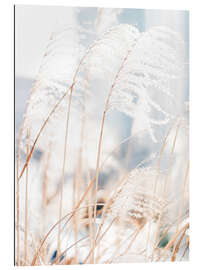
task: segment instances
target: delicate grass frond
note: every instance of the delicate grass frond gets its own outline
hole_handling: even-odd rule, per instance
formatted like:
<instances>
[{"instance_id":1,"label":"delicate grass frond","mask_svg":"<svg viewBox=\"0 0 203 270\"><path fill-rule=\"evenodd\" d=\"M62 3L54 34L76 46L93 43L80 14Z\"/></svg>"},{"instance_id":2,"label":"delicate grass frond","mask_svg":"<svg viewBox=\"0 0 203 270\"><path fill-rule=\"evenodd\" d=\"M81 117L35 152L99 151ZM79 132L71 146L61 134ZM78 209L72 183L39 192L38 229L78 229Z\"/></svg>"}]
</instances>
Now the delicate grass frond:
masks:
<instances>
[{"instance_id":1,"label":"delicate grass frond","mask_svg":"<svg viewBox=\"0 0 203 270\"><path fill-rule=\"evenodd\" d=\"M111 208L113 215L118 216L122 219L131 220L139 221L144 220L148 220L152 219L156 221L159 217L164 208L167 206L167 201L161 197L161 189L163 185L163 179L159 181L159 185L156 194L153 194L153 180L157 175L157 170L152 168L153 169L146 169L135 169L128 175L124 184L120 187L118 192L115 198L113 198L114 202Z\"/></svg>"}]
</instances>

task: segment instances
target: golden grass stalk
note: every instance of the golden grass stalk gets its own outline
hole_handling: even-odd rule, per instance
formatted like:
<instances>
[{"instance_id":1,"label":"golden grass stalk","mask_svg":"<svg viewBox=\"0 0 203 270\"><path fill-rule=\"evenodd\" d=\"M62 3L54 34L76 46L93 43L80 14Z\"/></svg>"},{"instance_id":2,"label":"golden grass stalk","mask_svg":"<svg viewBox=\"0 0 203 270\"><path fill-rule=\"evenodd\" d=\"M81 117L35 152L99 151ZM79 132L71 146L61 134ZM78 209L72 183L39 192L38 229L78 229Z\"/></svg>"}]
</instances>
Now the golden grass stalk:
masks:
<instances>
[{"instance_id":1,"label":"golden grass stalk","mask_svg":"<svg viewBox=\"0 0 203 270\"><path fill-rule=\"evenodd\" d=\"M25 222L24 220L25 224L24 239L24 265L28 264L27 263L28 244L28 240L27 242L28 236L28 167L27 165L26 172L26 176L25 193ZM29 131L27 131L27 156L29 153Z\"/></svg>"},{"instance_id":2,"label":"golden grass stalk","mask_svg":"<svg viewBox=\"0 0 203 270\"><path fill-rule=\"evenodd\" d=\"M61 186L60 193L59 210L59 219L60 221L62 216L63 200L63 191L64 187L65 173L66 160L67 152L67 144L68 132L69 124L70 112L72 97L73 88L74 84L73 84L70 90L70 95L69 99L67 115L66 126L65 140L64 147L63 167L62 171L62 175ZM60 247L60 242L61 228L61 224L59 221L58 232L57 250L57 256L61 257L60 256L60 252L61 254Z\"/></svg>"},{"instance_id":3,"label":"golden grass stalk","mask_svg":"<svg viewBox=\"0 0 203 270\"><path fill-rule=\"evenodd\" d=\"M183 239L183 237L184 237L186 232L188 228L188 226L186 226L183 231L183 232L176 245L174 245L174 248L172 254L171 261L175 261L177 252L179 251L180 245Z\"/></svg>"},{"instance_id":4,"label":"golden grass stalk","mask_svg":"<svg viewBox=\"0 0 203 270\"><path fill-rule=\"evenodd\" d=\"M42 202L43 220L43 233L45 233L46 223L47 217L47 213L46 213L48 201L47 195L48 177L47 173L48 171L49 165L51 154L51 144L49 144L48 148L48 152L44 154L45 162L43 173L42 193ZM43 253L43 257L45 261L46 258L46 248L44 248Z\"/></svg>"},{"instance_id":5,"label":"golden grass stalk","mask_svg":"<svg viewBox=\"0 0 203 270\"><path fill-rule=\"evenodd\" d=\"M182 213L184 198L185 197L186 185L188 180L189 172L189 162L188 160L186 170L184 180L184 182L182 196L180 204L179 212L178 217L178 219L176 231L180 230L179 229L179 227L181 220L180 221Z\"/></svg>"},{"instance_id":6,"label":"golden grass stalk","mask_svg":"<svg viewBox=\"0 0 203 270\"><path fill-rule=\"evenodd\" d=\"M130 51L129 50L126 56L125 56L117 73L115 77L111 87L107 98L106 101L101 124L99 142L98 146L97 159L96 165L95 182L95 187L94 204L95 202L94 211L94 220L95 226L93 227L94 241L93 250L95 247L96 235L96 216L97 198L98 182L99 174L100 160L102 144L104 128L104 124L110 101L113 91L119 77L119 75L123 68L128 58L128 56L130 53ZM94 260L94 250L93 252L93 262Z\"/></svg>"},{"instance_id":7,"label":"golden grass stalk","mask_svg":"<svg viewBox=\"0 0 203 270\"><path fill-rule=\"evenodd\" d=\"M20 154L20 140L22 132L22 129L20 129L17 146L17 150L16 165L16 201L16 231L17 229L16 238L17 241L16 246L16 265L20 266L20 184L18 180L19 172Z\"/></svg>"},{"instance_id":8,"label":"golden grass stalk","mask_svg":"<svg viewBox=\"0 0 203 270\"><path fill-rule=\"evenodd\" d=\"M164 184L163 190L163 194L162 199L164 199L166 195L167 187L168 182L173 160L175 147L178 134L178 133L180 126L180 121L177 125L176 132L174 138L170 155L169 165L166 177ZM158 224L156 234L156 238L154 239L158 239L159 235L160 227L161 223L162 213L161 213L158 219ZM166 139L162 147L161 152L161 156L165 147ZM155 182L155 187L154 192L155 192L157 184L157 178ZM171 130L171 128L168 133L166 138L167 138ZM160 160L162 159L159 159L159 170L160 168ZM147 248L149 244L149 238L148 240ZM152 261L153 259L153 254L152 256ZM154 252L153 253L154 255Z\"/></svg>"},{"instance_id":9,"label":"golden grass stalk","mask_svg":"<svg viewBox=\"0 0 203 270\"><path fill-rule=\"evenodd\" d=\"M177 239L181 234L181 233L186 234L184 233L188 230L189 226L189 223L188 223L185 225L177 232L176 233L166 246L164 249L164 254L161 256L160 254L157 260L158 262L162 256L162 258L163 258L168 250L174 245ZM177 249L176 249L172 257L174 256L177 251ZM181 239L180 243L182 240L182 236L179 240ZM178 241L178 245L180 245L179 243Z\"/></svg>"},{"instance_id":10,"label":"golden grass stalk","mask_svg":"<svg viewBox=\"0 0 203 270\"><path fill-rule=\"evenodd\" d=\"M49 236L53 231L59 224L61 222L67 218L69 215L69 217L66 223L67 224L71 219L75 213L76 212L82 209L89 207L89 205L86 206L79 207L77 207L72 211L69 212L65 215L52 226L42 239L39 246L36 251L33 257L31 264L32 266L36 264L37 259L40 255L40 252L47 239ZM88 188L85 193L86 195L89 190L90 190L91 186L90 184ZM78 204L79 205L84 199L83 197L83 200L79 200L81 201ZM94 205L90 205L91 208ZM84 195L82 196L84 197Z\"/></svg>"}]
</instances>

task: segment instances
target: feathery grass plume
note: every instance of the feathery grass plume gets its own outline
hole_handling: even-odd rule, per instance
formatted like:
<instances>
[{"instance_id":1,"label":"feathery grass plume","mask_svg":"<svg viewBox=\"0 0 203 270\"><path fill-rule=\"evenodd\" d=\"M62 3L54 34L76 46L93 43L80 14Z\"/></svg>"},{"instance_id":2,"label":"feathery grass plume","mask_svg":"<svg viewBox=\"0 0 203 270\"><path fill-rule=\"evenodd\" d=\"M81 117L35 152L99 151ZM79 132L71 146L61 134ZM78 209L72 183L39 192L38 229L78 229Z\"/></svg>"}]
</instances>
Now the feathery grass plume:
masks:
<instances>
[{"instance_id":1,"label":"feathery grass plume","mask_svg":"<svg viewBox=\"0 0 203 270\"><path fill-rule=\"evenodd\" d=\"M132 258L129 260L133 262L144 261L160 261L170 260L176 256L180 258L183 253L188 236L187 229L184 229L187 224L188 210L188 204L187 206L187 210L182 209L184 204L187 203L187 198L184 198L180 195L184 201L182 205L176 202L177 196L173 199L168 192L166 197L163 191L165 183L165 178L164 174L159 175L159 180L157 184L156 193L153 192L153 185L154 180L158 175L157 169L151 168L143 168L139 169L134 169L126 178L122 185L118 189L112 200L111 215L119 221L118 225L122 228L137 228L138 232L135 240L132 245L128 255L126 252L118 254L113 258L113 262L120 262L128 260L128 256ZM181 206L182 213L177 214L174 218L174 213L178 207L179 210ZM158 229L158 243L156 236ZM178 246L176 249L174 245L175 242ZM149 244L145 241L149 238ZM184 187L182 187L182 194L184 191ZM174 247L174 250L169 248Z\"/></svg>"},{"instance_id":2,"label":"feathery grass plume","mask_svg":"<svg viewBox=\"0 0 203 270\"><path fill-rule=\"evenodd\" d=\"M70 86L81 55L83 53L83 49L79 43L79 35L77 32L77 28L73 26L67 26L53 33L47 46L37 77L33 86L26 113L23 130L25 130L29 127L30 131L31 140L34 141L40 128L50 112L58 101L64 96ZM44 140L41 139L37 142L41 149L46 148L49 141L55 139L60 132L64 130L64 114L67 104L68 95L61 103L47 125L43 134ZM80 101L79 93L81 88L81 82L79 77L76 86L79 91L73 92L79 95L73 100L78 104ZM39 144L41 140L43 142Z\"/></svg>"},{"instance_id":3,"label":"feathery grass plume","mask_svg":"<svg viewBox=\"0 0 203 270\"><path fill-rule=\"evenodd\" d=\"M147 130L155 143L156 141L153 130L153 125L162 125L168 123L173 116L172 112L167 112L167 108L162 108L161 103L155 101L157 91L162 93L167 97L173 97L171 80L177 80L184 76L184 43L177 33L165 27L155 27L144 33L140 33L137 28L132 26L123 24L114 27L105 33L101 39L96 42L96 44L90 52L84 63L87 66L92 78L105 77L104 91L108 91L113 83L113 87L107 110L115 109L126 114L135 119L137 133L141 130ZM154 114L154 118L150 117L150 114ZM115 76L117 80L114 82ZM125 58L125 63L122 63ZM118 69L122 66L121 70Z\"/></svg>"},{"instance_id":4,"label":"feathery grass plume","mask_svg":"<svg viewBox=\"0 0 203 270\"><path fill-rule=\"evenodd\" d=\"M138 29L130 25L124 24L120 24L109 29L102 34L99 39L95 42L95 46L90 50L87 58L85 60L83 64L87 66L90 73L93 78L97 78L97 77L102 75L106 79L112 81L118 69L121 64L123 59L132 45L135 41L139 34Z\"/></svg>"},{"instance_id":5,"label":"feathery grass plume","mask_svg":"<svg viewBox=\"0 0 203 270\"><path fill-rule=\"evenodd\" d=\"M135 119L136 132L143 130L148 131L152 139L156 142L153 130L153 125L162 125L167 123L174 116L167 111L167 108L162 108L161 104L152 98L154 94L156 98L156 91L163 92L168 97L172 96L171 90L169 85L171 79L177 79L184 76L184 59L182 52L184 43L176 33L164 27L154 27L148 31L140 34L128 56L127 60L120 73L116 84L112 93L112 97L109 105L109 109L116 109L130 116ZM156 113L154 118L150 117L153 115L153 109Z\"/></svg>"},{"instance_id":6,"label":"feathery grass plume","mask_svg":"<svg viewBox=\"0 0 203 270\"><path fill-rule=\"evenodd\" d=\"M112 215L117 216L126 221L131 221L131 224L135 223L138 227L151 219L155 221L158 219L162 210L166 209L167 204L167 200L162 199L162 191L164 183L162 176L159 182L156 193L153 195L153 180L157 177L158 171L154 168L136 168L130 172L126 178L124 183L120 186L118 191L113 199L114 202L111 207Z\"/></svg>"}]
</instances>

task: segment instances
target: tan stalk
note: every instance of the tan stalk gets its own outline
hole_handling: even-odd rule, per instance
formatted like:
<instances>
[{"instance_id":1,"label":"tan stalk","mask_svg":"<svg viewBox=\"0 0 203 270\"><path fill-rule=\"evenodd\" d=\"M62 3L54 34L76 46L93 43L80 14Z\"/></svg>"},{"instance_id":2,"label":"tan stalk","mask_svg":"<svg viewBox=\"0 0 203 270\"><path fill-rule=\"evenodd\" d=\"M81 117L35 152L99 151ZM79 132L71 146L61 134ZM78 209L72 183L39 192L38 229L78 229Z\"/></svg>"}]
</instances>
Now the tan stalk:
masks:
<instances>
[{"instance_id":1,"label":"tan stalk","mask_svg":"<svg viewBox=\"0 0 203 270\"><path fill-rule=\"evenodd\" d=\"M166 195L167 186L168 182L173 159L175 147L178 134L178 133L180 126L180 121L177 126L175 136L173 142L172 148L170 156L169 165L166 177L164 184L163 193L162 199L164 199ZM158 239L160 227L161 223L162 213L160 213L158 221L158 224L155 239ZM157 179L155 182L155 186L154 191L156 191L157 181ZM166 139L164 142L164 145L162 149L164 150L166 143ZM160 165L161 157L159 160L159 171L160 169ZM168 137L172 128L171 128L168 133L167 136ZM152 257L152 261L153 259L154 251L153 251ZM163 151L161 151L161 156L163 153ZM155 251L156 244L154 247L154 249ZM149 243L147 246L148 247Z\"/></svg>"},{"instance_id":2,"label":"tan stalk","mask_svg":"<svg viewBox=\"0 0 203 270\"><path fill-rule=\"evenodd\" d=\"M16 166L16 225L17 233L16 238L17 242L16 244L17 248L16 249L17 253L16 260L16 265L20 266L20 184L18 180L19 172L20 153L20 138L22 134L22 129L20 129L18 141L17 145L17 149Z\"/></svg>"},{"instance_id":3,"label":"tan stalk","mask_svg":"<svg viewBox=\"0 0 203 270\"><path fill-rule=\"evenodd\" d=\"M71 217L69 217L67 222L69 222L75 213L75 212L85 208L89 207L89 205L81 207L79 207L79 206L73 210L74 211L69 212L60 219L62 220L58 220L50 229L46 234L41 240L40 244L32 260L31 264L32 266L36 264L37 258L39 257L40 253L41 250L46 241L49 236L57 226L61 222L69 216ZM89 188L88 191L89 191L91 186L87 187ZM80 199L80 205L82 201ZM92 204L91 207L93 206Z\"/></svg>"},{"instance_id":4,"label":"tan stalk","mask_svg":"<svg viewBox=\"0 0 203 270\"><path fill-rule=\"evenodd\" d=\"M113 90L117 82L119 75L123 68L125 63L126 62L131 51L128 51L127 55L125 56L117 73L115 77L111 87L107 98L106 101L101 124L99 142L98 147L97 160L96 164L95 183L95 187L94 204L95 202L94 211L94 220L95 226L93 226L93 230L94 238L95 239L94 244L95 247L95 242L96 241L95 237L96 233L96 220L97 196L98 184L99 172L100 162L101 150L103 138L104 124L110 101L111 95L112 97ZM94 250L93 252L93 261L94 259Z\"/></svg>"},{"instance_id":5,"label":"tan stalk","mask_svg":"<svg viewBox=\"0 0 203 270\"><path fill-rule=\"evenodd\" d=\"M189 230L189 223L188 223L184 226L177 232L176 233L170 241L166 246L164 249L164 254L163 252L162 257L164 257L167 251L171 248L172 248L172 247L175 243L177 239L181 234L183 232L184 234L187 230L188 228ZM159 261L161 257L160 254L156 261Z\"/></svg>"},{"instance_id":6,"label":"tan stalk","mask_svg":"<svg viewBox=\"0 0 203 270\"><path fill-rule=\"evenodd\" d=\"M162 235L158 241L155 245L154 250L153 248L152 260L153 260L155 252L158 247L160 243L164 238L172 227L175 226L175 225L178 220L178 218L172 223L171 223L165 231L165 232L162 233Z\"/></svg>"},{"instance_id":7,"label":"tan stalk","mask_svg":"<svg viewBox=\"0 0 203 270\"><path fill-rule=\"evenodd\" d=\"M184 237L187 230L187 228L185 228L183 232L176 245L174 245L173 253L172 254L171 261L175 261L177 252L179 251L180 245Z\"/></svg>"},{"instance_id":8,"label":"tan stalk","mask_svg":"<svg viewBox=\"0 0 203 270\"><path fill-rule=\"evenodd\" d=\"M17 252L16 265L19 266L20 264L20 184L18 180L17 179L16 190L16 206L17 210L16 217L16 225L17 233L16 238L17 242L16 246L17 244ZM17 173L18 171L19 166L18 162L18 158L17 160ZM18 176L15 178L18 179Z\"/></svg>"},{"instance_id":9,"label":"tan stalk","mask_svg":"<svg viewBox=\"0 0 203 270\"><path fill-rule=\"evenodd\" d=\"M189 242L187 242L186 245L186 247L184 251L182 256L181 257L180 261L182 261L182 260L184 257L186 253L189 248Z\"/></svg>"},{"instance_id":10,"label":"tan stalk","mask_svg":"<svg viewBox=\"0 0 203 270\"><path fill-rule=\"evenodd\" d=\"M122 256L127 254L127 253L130 249L132 245L137 237L137 236L144 227L145 225L144 223L137 231L137 232L130 242L126 249L121 255Z\"/></svg>"},{"instance_id":11,"label":"tan stalk","mask_svg":"<svg viewBox=\"0 0 203 270\"><path fill-rule=\"evenodd\" d=\"M60 100L59 100L51 111L41 127L35 139L28 156L27 157L27 158L23 167L19 176L18 175L18 180L19 182L24 173L26 168L27 167L29 162L31 158L37 142L41 134L48 122L50 118L54 113L62 101L68 93L68 92L64 94Z\"/></svg>"},{"instance_id":12,"label":"tan stalk","mask_svg":"<svg viewBox=\"0 0 203 270\"><path fill-rule=\"evenodd\" d=\"M189 172L189 160L187 163L186 171L184 179L184 183L182 196L180 204L179 212L178 216L178 220L177 224L176 233L179 229L179 226L181 221L180 221L182 213L183 205L185 194L186 186L188 178Z\"/></svg>"},{"instance_id":13,"label":"tan stalk","mask_svg":"<svg viewBox=\"0 0 203 270\"><path fill-rule=\"evenodd\" d=\"M69 127L70 111L72 98L73 86L70 90L70 95L69 99L67 115L66 126L65 138L64 149L63 163L62 174L61 187L60 191L59 208L59 219L60 221L62 217L63 203L63 193L65 177L66 158L67 156L67 147L68 131ZM60 240L61 242L61 224L59 221L58 232L57 249L57 256L60 257L61 249L60 244L61 246Z\"/></svg>"},{"instance_id":14,"label":"tan stalk","mask_svg":"<svg viewBox=\"0 0 203 270\"><path fill-rule=\"evenodd\" d=\"M84 141L84 137L86 122L86 98L88 87L89 74L88 71L86 77L85 82L86 82L84 90L82 112L82 121L80 137L80 145L78 163L77 168L73 185L73 209L75 208L75 204L79 201L81 194L81 184L82 180L83 164L83 151ZM77 241L78 231L79 217L77 213L76 213L73 218L74 225L75 241L76 242L75 249L75 259L77 263L78 254Z\"/></svg>"},{"instance_id":15,"label":"tan stalk","mask_svg":"<svg viewBox=\"0 0 203 270\"><path fill-rule=\"evenodd\" d=\"M27 241L28 235L28 167L27 165L26 171L26 175L25 192L25 221L24 219L25 224L24 239L24 265L26 265L27 261L27 257L28 245ZM27 131L27 156L29 153L29 131Z\"/></svg>"},{"instance_id":16,"label":"tan stalk","mask_svg":"<svg viewBox=\"0 0 203 270\"><path fill-rule=\"evenodd\" d=\"M182 211L183 207L185 193L186 185L187 181L189 172L189 162L188 160L187 165L186 171L184 179L184 184L183 189L182 196L179 209L178 220L176 228L176 233L178 232L181 220ZM173 248L173 254L172 258L176 257L175 256L174 254L177 252L175 251L177 248L175 245Z\"/></svg>"},{"instance_id":17,"label":"tan stalk","mask_svg":"<svg viewBox=\"0 0 203 270\"><path fill-rule=\"evenodd\" d=\"M48 151L49 152L45 153L45 165L43 173L42 193L42 202L43 220L43 234L45 233L46 225L46 219L47 201L48 203L47 194L48 177L47 173L49 166L50 159L51 155L51 142L48 147ZM44 248L43 257L45 261L46 259L46 248Z\"/></svg>"},{"instance_id":18,"label":"tan stalk","mask_svg":"<svg viewBox=\"0 0 203 270\"><path fill-rule=\"evenodd\" d=\"M89 236L90 250L91 250L93 246L93 240L94 242L93 233L93 221L92 223L93 217L92 219L93 215L93 211L92 206L91 206L93 202L92 201L92 190L93 192L92 188L91 190L88 194L88 202L89 206L88 209L88 220L89 232L90 238ZM91 178L89 170L88 161L86 161L87 175L88 184L89 183L91 183ZM90 259L90 263L93 264L93 258L91 253Z\"/></svg>"},{"instance_id":19,"label":"tan stalk","mask_svg":"<svg viewBox=\"0 0 203 270\"><path fill-rule=\"evenodd\" d=\"M97 241L97 244L102 240L105 235L111 227L115 221L116 219L115 217L108 226L104 232ZM92 247L94 248L92 248L87 256L84 261L84 265L86 263L91 255L95 250L95 246Z\"/></svg>"},{"instance_id":20,"label":"tan stalk","mask_svg":"<svg viewBox=\"0 0 203 270\"><path fill-rule=\"evenodd\" d=\"M172 130L173 126L173 124L170 129L168 131L164 139L162 146L160 150L157 169L157 174L154 180L153 185L153 197L155 197L156 193L157 185L160 174L161 165L161 161L165 148L166 147L168 138ZM150 239L151 229L152 221L150 218L149 223L149 227L147 235L146 246L146 251L148 251ZM152 261L153 259L153 254L152 256Z\"/></svg>"},{"instance_id":21,"label":"tan stalk","mask_svg":"<svg viewBox=\"0 0 203 270\"><path fill-rule=\"evenodd\" d=\"M61 189L60 194L59 213L59 220L61 219L62 215L62 211L63 205L62 207L63 201L63 194L65 171L66 162L67 150L67 142L68 136L69 122L71 105L72 99L72 95L77 76L81 65L88 53L86 53L81 59L75 73L73 78L73 82L70 88L70 93L68 106L66 122L65 141L64 149L63 166L62 172ZM61 227L61 223L59 223L58 230L57 250L57 256L60 256L60 243Z\"/></svg>"},{"instance_id":22,"label":"tan stalk","mask_svg":"<svg viewBox=\"0 0 203 270\"><path fill-rule=\"evenodd\" d=\"M132 238L126 249L120 254L119 255L119 256L123 256L127 254L130 249L132 245L136 239L138 235L144 226L145 224L141 227L139 228L141 229L136 229L136 231L131 234L129 238L128 236L129 240L131 238ZM113 260L115 255L116 255L117 251L112 255L112 257L111 261L108 261L108 263L112 263ZM128 239L126 239L124 243L125 245L125 243Z\"/></svg>"},{"instance_id":23,"label":"tan stalk","mask_svg":"<svg viewBox=\"0 0 203 270\"><path fill-rule=\"evenodd\" d=\"M78 242L76 242L64 250L61 254L61 256L65 256L65 255L67 252L68 251L80 242L88 238L87 236L84 237L80 239L76 241ZM51 265L56 264L58 264L59 260L59 258L56 258L51 264Z\"/></svg>"},{"instance_id":24,"label":"tan stalk","mask_svg":"<svg viewBox=\"0 0 203 270\"><path fill-rule=\"evenodd\" d=\"M77 198L77 187L78 177L78 173L76 170L75 175L73 181L73 193L72 197L73 195L72 204L72 209L74 209L76 204ZM74 213L76 214L73 217L73 226L75 241L77 244L78 237L78 213ZM78 254L77 245L76 243L75 248L75 260L77 263Z\"/></svg>"}]
</instances>

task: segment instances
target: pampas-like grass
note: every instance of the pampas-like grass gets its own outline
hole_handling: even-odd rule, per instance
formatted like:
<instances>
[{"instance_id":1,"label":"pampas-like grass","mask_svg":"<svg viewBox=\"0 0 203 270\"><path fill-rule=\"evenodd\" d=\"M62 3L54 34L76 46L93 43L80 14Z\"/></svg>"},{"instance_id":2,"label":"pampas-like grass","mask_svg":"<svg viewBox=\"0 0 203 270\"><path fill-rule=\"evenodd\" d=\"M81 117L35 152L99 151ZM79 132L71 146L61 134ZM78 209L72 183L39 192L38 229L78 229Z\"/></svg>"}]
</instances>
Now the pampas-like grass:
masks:
<instances>
[{"instance_id":1,"label":"pampas-like grass","mask_svg":"<svg viewBox=\"0 0 203 270\"><path fill-rule=\"evenodd\" d=\"M65 26L52 33L46 49L39 71L32 89L23 123L19 135L17 164L16 228L17 232L16 265L100 263L176 260L186 256L185 245L188 234L188 177L189 171L188 154L180 138L180 134L186 134L185 123L186 116L179 117L167 107L163 107L156 95L161 94L164 100L173 100L174 94L170 87L171 81L177 81L184 76L184 43L176 32L164 27L155 27L146 32L141 33L136 27L126 24L117 25L117 17L123 10L99 9L93 31L88 31L78 25L76 13L73 8L73 20L72 25ZM123 151L127 139L122 141L108 121L115 111L134 121L134 136L143 132L152 139L152 143L162 144L160 151L153 160L154 166L148 166L141 160L142 166L134 166L133 171L127 171L118 153ZM169 133L159 142L154 132L161 127ZM87 46L83 41L89 34L97 39ZM38 162L33 159L33 155L38 149L42 156ZM25 198L21 193L25 188ZM128 159L133 158L129 151ZM111 13L111 20L106 20ZM182 171L179 165L185 167ZM21 230L25 233L21 240L22 235ZM160 166L163 159L164 166Z\"/></svg>"}]
</instances>

